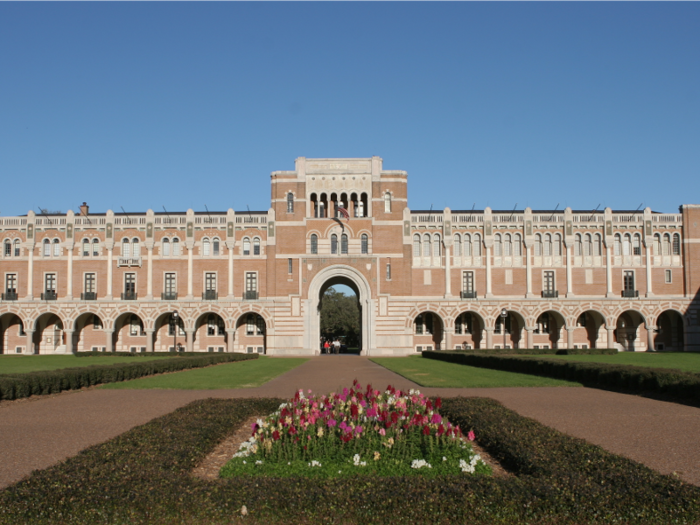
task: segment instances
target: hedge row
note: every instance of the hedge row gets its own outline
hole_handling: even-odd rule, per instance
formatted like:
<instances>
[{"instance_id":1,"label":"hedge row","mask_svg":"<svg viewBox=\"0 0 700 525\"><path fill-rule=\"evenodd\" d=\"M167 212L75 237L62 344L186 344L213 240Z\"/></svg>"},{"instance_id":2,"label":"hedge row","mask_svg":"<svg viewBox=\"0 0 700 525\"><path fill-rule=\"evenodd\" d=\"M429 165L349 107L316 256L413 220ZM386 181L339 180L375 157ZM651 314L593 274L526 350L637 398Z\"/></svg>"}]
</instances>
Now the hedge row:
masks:
<instances>
[{"instance_id":1,"label":"hedge row","mask_svg":"<svg viewBox=\"0 0 700 525\"><path fill-rule=\"evenodd\" d=\"M451 353L455 353L471 355L562 355L609 355L618 353L618 349L600 349L596 348L580 349L553 349L541 348L537 349L529 348L523 348L509 349L498 348L494 349L479 349L457 350L450 350Z\"/></svg>"},{"instance_id":2,"label":"hedge row","mask_svg":"<svg viewBox=\"0 0 700 525\"><path fill-rule=\"evenodd\" d=\"M517 475L506 478L449 476L432 479L354 477L328 481L303 478L237 478L205 482L188 474L224 437L235 431L249 416L268 414L278 407L280 399L204 400L189 405L85 451L55 467L35 472L27 479L0 492L0 525L27 523L40 525L205 523L209 525L236 523L372 524L459 523L481 524L502 523L592 524L601 523L697 523L700 518L700 489L558 432L512 412L493 400L460 398L443 401L443 413L464 428L474 428L479 443ZM240 509L245 505L249 515L241 517Z\"/></svg>"},{"instance_id":3,"label":"hedge row","mask_svg":"<svg viewBox=\"0 0 700 525\"><path fill-rule=\"evenodd\" d=\"M203 367L222 363L239 361L257 358L257 354L214 354L135 362L121 363L109 365L93 365L84 367L32 372L21 374L12 374L0 375L0 400L10 400L28 397L34 395L44 395L101 384L134 379L146 376L163 373Z\"/></svg>"},{"instance_id":4,"label":"hedge row","mask_svg":"<svg viewBox=\"0 0 700 525\"><path fill-rule=\"evenodd\" d=\"M673 369L599 363L590 363L567 361L549 358L528 358L513 356L506 356L466 354L456 352L422 352L423 357L478 367L530 374L583 383L589 386L654 396L694 406L700 406L700 374Z\"/></svg>"},{"instance_id":5,"label":"hedge row","mask_svg":"<svg viewBox=\"0 0 700 525\"><path fill-rule=\"evenodd\" d=\"M213 352L159 352L155 353L151 352L121 352L123 351L111 352L85 351L83 352L77 352L71 355L78 357L87 357L96 356L100 357L109 356L134 357L152 357L155 355L160 355L170 357L196 356L203 355L211 355Z\"/></svg>"}]
</instances>

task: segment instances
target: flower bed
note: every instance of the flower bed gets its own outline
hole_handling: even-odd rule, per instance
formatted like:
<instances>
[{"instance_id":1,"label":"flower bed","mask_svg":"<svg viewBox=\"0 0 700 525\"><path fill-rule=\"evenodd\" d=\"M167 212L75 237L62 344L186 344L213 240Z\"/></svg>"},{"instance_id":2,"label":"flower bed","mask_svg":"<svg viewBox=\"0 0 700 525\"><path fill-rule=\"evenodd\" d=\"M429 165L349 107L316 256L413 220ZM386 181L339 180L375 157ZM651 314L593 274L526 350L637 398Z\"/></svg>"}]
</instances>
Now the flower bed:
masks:
<instances>
[{"instance_id":1,"label":"flower bed","mask_svg":"<svg viewBox=\"0 0 700 525\"><path fill-rule=\"evenodd\" d=\"M350 389L346 388L340 393L310 397L305 396L303 390L298 391L292 400L283 404L270 416L253 424L251 437L221 470L221 477L248 476L273 476L342 477L356 474L385 476L400 475L424 475L491 474L490 469L472 449L458 426L454 426L440 415L441 399L432 401L416 391L402 392L390 386L383 393L368 386L364 389L356 380ZM472 442L475 434L471 430L466 437Z\"/></svg>"}]
</instances>

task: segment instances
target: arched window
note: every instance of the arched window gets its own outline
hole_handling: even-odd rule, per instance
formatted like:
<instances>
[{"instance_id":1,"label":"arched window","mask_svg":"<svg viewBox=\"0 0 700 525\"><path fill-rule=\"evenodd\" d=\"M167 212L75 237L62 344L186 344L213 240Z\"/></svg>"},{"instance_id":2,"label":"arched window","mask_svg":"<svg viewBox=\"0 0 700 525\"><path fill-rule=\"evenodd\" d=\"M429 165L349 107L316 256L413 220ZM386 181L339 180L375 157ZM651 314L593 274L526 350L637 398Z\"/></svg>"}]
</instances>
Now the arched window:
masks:
<instances>
[{"instance_id":1,"label":"arched window","mask_svg":"<svg viewBox=\"0 0 700 525\"><path fill-rule=\"evenodd\" d=\"M467 257L472 255L472 248L471 237L469 234L465 234L463 240L463 248L464 256Z\"/></svg>"},{"instance_id":2,"label":"arched window","mask_svg":"<svg viewBox=\"0 0 700 525\"><path fill-rule=\"evenodd\" d=\"M584 235L583 242L583 255L586 256L591 256L591 249L592 241L591 234L587 233Z\"/></svg>"},{"instance_id":3,"label":"arched window","mask_svg":"<svg viewBox=\"0 0 700 525\"><path fill-rule=\"evenodd\" d=\"M366 234L362 234L361 237L361 253L364 254L368 254L368 235Z\"/></svg>"},{"instance_id":4,"label":"arched window","mask_svg":"<svg viewBox=\"0 0 700 525\"><path fill-rule=\"evenodd\" d=\"M425 233L423 237L423 257L430 257L431 249L431 239L430 234Z\"/></svg>"},{"instance_id":5,"label":"arched window","mask_svg":"<svg viewBox=\"0 0 700 525\"><path fill-rule=\"evenodd\" d=\"M202 240L202 255L205 256L210 256L210 250L211 246L210 245L210 241L207 237Z\"/></svg>"},{"instance_id":6,"label":"arched window","mask_svg":"<svg viewBox=\"0 0 700 525\"><path fill-rule=\"evenodd\" d=\"M338 252L338 242L337 235L332 233L331 238L331 254L337 254Z\"/></svg>"},{"instance_id":7,"label":"arched window","mask_svg":"<svg viewBox=\"0 0 700 525\"><path fill-rule=\"evenodd\" d=\"M535 236L534 249L534 255L537 256L541 256L542 254L542 238L540 234L536 234Z\"/></svg>"},{"instance_id":8,"label":"arched window","mask_svg":"<svg viewBox=\"0 0 700 525\"><path fill-rule=\"evenodd\" d=\"M11 256L12 252L12 246L11 241L8 239L4 241L4 246L3 255L7 257Z\"/></svg>"},{"instance_id":9,"label":"arched window","mask_svg":"<svg viewBox=\"0 0 700 525\"><path fill-rule=\"evenodd\" d=\"M348 237L346 234L342 234L341 237L341 254L346 255L348 254Z\"/></svg>"},{"instance_id":10,"label":"arched window","mask_svg":"<svg viewBox=\"0 0 700 525\"><path fill-rule=\"evenodd\" d=\"M316 234L312 234L310 238L310 250L311 254L317 254L318 252L318 237Z\"/></svg>"},{"instance_id":11,"label":"arched window","mask_svg":"<svg viewBox=\"0 0 700 525\"><path fill-rule=\"evenodd\" d=\"M596 256L601 256L602 254L602 239L601 234L597 233L596 233L594 237L593 248L593 255Z\"/></svg>"},{"instance_id":12,"label":"arched window","mask_svg":"<svg viewBox=\"0 0 700 525\"><path fill-rule=\"evenodd\" d=\"M260 255L260 238L256 237L253 240L253 255Z\"/></svg>"},{"instance_id":13,"label":"arched window","mask_svg":"<svg viewBox=\"0 0 700 525\"><path fill-rule=\"evenodd\" d=\"M672 250L673 255L680 255L680 236L678 233L674 233L673 235Z\"/></svg>"},{"instance_id":14,"label":"arched window","mask_svg":"<svg viewBox=\"0 0 700 525\"><path fill-rule=\"evenodd\" d=\"M614 235L614 255L619 257L622 253L622 239L620 234L619 233Z\"/></svg>"},{"instance_id":15,"label":"arched window","mask_svg":"<svg viewBox=\"0 0 700 525\"><path fill-rule=\"evenodd\" d=\"M219 256L220 254L220 241L218 238L214 238L212 242L213 250L213 255L215 256Z\"/></svg>"},{"instance_id":16,"label":"arched window","mask_svg":"<svg viewBox=\"0 0 700 525\"><path fill-rule=\"evenodd\" d=\"M554 256L561 256L562 254L562 239L561 234L555 232L552 245L552 252Z\"/></svg>"},{"instance_id":17,"label":"arched window","mask_svg":"<svg viewBox=\"0 0 700 525\"><path fill-rule=\"evenodd\" d=\"M637 233L633 236L632 243L632 254L637 256L641 255L641 237L639 233Z\"/></svg>"},{"instance_id":18,"label":"arched window","mask_svg":"<svg viewBox=\"0 0 700 525\"><path fill-rule=\"evenodd\" d=\"M162 247L161 252L162 256L169 256L170 254L170 242L168 238L163 238L162 241Z\"/></svg>"},{"instance_id":19,"label":"arched window","mask_svg":"<svg viewBox=\"0 0 700 525\"><path fill-rule=\"evenodd\" d=\"M581 233L576 233L574 239L574 256L581 256L582 254L582 242Z\"/></svg>"},{"instance_id":20,"label":"arched window","mask_svg":"<svg viewBox=\"0 0 700 525\"><path fill-rule=\"evenodd\" d=\"M454 256L457 257L461 257L462 249L461 237L459 234L455 234L453 241L454 247Z\"/></svg>"},{"instance_id":21,"label":"arched window","mask_svg":"<svg viewBox=\"0 0 700 525\"><path fill-rule=\"evenodd\" d=\"M661 235L657 232L654 236L654 255L658 256L662 255L661 246Z\"/></svg>"},{"instance_id":22,"label":"arched window","mask_svg":"<svg viewBox=\"0 0 700 525\"><path fill-rule=\"evenodd\" d=\"M391 212L391 196L389 192L386 192L384 196L384 211L388 213L389 212Z\"/></svg>"},{"instance_id":23,"label":"arched window","mask_svg":"<svg viewBox=\"0 0 700 525\"><path fill-rule=\"evenodd\" d=\"M20 255L20 241L19 239L15 239L14 243L14 255L15 257L19 257Z\"/></svg>"},{"instance_id":24,"label":"arched window","mask_svg":"<svg viewBox=\"0 0 700 525\"><path fill-rule=\"evenodd\" d=\"M420 236L419 234L415 234L413 238L413 256L416 257L420 257L421 255L421 243Z\"/></svg>"},{"instance_id":25,"label":"arched window","mask_svg":"<svg viewBox=\"0 0 700 525\"><path fill-rule=\"evenodd\" d=\"M56 256L60 256L61 254L61 250L60 243L59 239L54 239L53 242L53 255Z\"/></svg>"},{"instance_id":26,"label":"arched window","mask_svg":"<svg viewBox=\"0 0 700 525\"><path fill-rule=\"evenodd\" d=\"M51 247L50 240L48 239L44 239L43 244L43 256L48 257L51 255Z\"/></svg>"},{"instance_id":27,"label":"arched window","mask_svg":"<svg viewBox=\"0 0 700 525\"><path fill-rule=\"evenodd\" d=\"M129 239L125 237L122 240L121 256L125 258L130 257L131 253L129 241Z\"/></svg>"},{"instance_id":28,"label":"arched window","mask_svg":"<svg viewBox=\"0 0 700 525\"><path fill-rule=\"evenodd\" d=\"M139 239L137 238L133 238L132 241L132 247L133 257L139 257L140 255L140 248Z\"/></svg>"},{"instance_id":29,"label":"arched window","mask_svg":"<svg viewBox=\"0 0 700 525\"><path fill-rule=\"evenodd\" d=\"M100 251L99 248L99 239L97 238L93 238L92 245L92 255L96 257L99 256Z\"/></svg>"},{"instance_id":30,"label":"arched window","mask_svg":"<svg viewBox=\"0 0 700 525\"><path fill-rule=\"evenodd\" d=\"M543 254L545 256L551 256L552 252L551 249L552 243L551 239L551 234L548 233L544 235Z\"/></svg>"},{"instance_id":31,"label":"arched window","mask_svg":"<svg viewBox=\"0 0 700 525\"><path fill-rule=\"evenodd\" d=\"M82 254L85 258L86 257L90 256L90 242L88 238L83 238L82 245Z\"/></svg>"},{"instance_id":32,"label":"arched window","mask_svg":"<svg viewBox=\"0 0 700 525\"><path fill-rule=\"evenodd\" d=\"M509 234L505 234L504 236L503 255L507 257L512 255L512 248L511 235Z\"/></svg>"},{"instance_id":33,"label":"arched window","mask_svg":"<svg viewBox=\"0 0 700 525\"><path fill-rule=\"evenodd\" d=\"M440 236L436 234L434 237L433 244L433 256L436 257L440 257L441 255L441 241Z\"/></svg>"},{"instance_id":34,"label":"arched window","mask_svg":"<svg viewBox=\"0 0 700 525\"><path fill-rule=\"evenodd\" d=\"M472 251L474 256L481 256L482 250L481 236L478 233L473 235L474 236L472 244Z\"/></svg>"},{"instance_id":35,"label":"arched window","mask_svg":"<svg viewBox=\"0 0 700 525\"><path fill-rule=\"evenodd\" d=\"M177 238L173 238L172 243L172 255L175 256L179 256L180 254L180 249L179 238L175 237Z\"/></svg>"},{"instance_id":36,"label":"arched window","mask_svg":"<svg viewBox=\"0 0 700 525\"><path fill-rule=\"evenodd\" d=\"M292 192L287 193L287 213L293 213L294 211L294 196Z\"/></svg>"},{"instance_id":37,"label":"arched window","mask_svg":"<svg viewBox=\"0 0 700 525\"><path fill-rule=\"evenodd\" d=\"M250 251L251 247L250 239L246 236L243 240L243 255L245 256L250 255Z\"/></svg>"},{"instance_id":38,"label":"arched window","mask_svg":"<svg viewBox=\"0 0 700 525\"><path fill-rule=\"evenodd\" d=\"M502 250L501 235L497 233L494 237L494 256L501 256L502 254Z\"/></svg>"},{"instance_id":39,"label":"arched window","mask_svg":"<svg viewBox=\"0 0 700 525\"><path fill-rule=\"evenodd\" d=\"M663 237L663 244L662 251L663 255L670 255L671 241L671 237L669 233L665 233Z\"/></svg>"},{"instance_id":40,"label":"arched window","mask_svg":"<svg viewBox=\"0 0 700 525\"><path fill-rule=\"evenodd\" d=\"M522 254L522 241L521 236L518 232L514 235L513 248L513 255L517 257L521 256Z\"/></svg>"},{"instance_id":41,"label":"arched window","mask_svg":"<svg viewBox=\"0 0 700 525\"><path fill-rule=\"evenodd\" d=\"M622 245L622 255L626 256L631 255L631 235L628 233L624 235Z\"/></svg>"}]
</instances>

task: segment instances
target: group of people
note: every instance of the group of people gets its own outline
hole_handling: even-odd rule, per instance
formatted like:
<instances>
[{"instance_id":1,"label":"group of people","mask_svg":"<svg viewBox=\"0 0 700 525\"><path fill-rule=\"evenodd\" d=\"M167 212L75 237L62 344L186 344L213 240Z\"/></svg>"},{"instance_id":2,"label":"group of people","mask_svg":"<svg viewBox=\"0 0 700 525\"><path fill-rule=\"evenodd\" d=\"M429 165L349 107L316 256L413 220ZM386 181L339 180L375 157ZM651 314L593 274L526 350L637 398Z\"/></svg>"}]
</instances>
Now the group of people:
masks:
<instances>
[{"instance_id":1,"label":"group of people","mask_svg":"<svg viewBox=\"0 0 700 525\"><path fill-rule=\"evenodd\" d=\"M341 343L338 338L333 339L335 340L325 339L322 338L321 352L327 354L332 354L330 353L338 354L340 353Z\"/></svg>"}]
</instances>

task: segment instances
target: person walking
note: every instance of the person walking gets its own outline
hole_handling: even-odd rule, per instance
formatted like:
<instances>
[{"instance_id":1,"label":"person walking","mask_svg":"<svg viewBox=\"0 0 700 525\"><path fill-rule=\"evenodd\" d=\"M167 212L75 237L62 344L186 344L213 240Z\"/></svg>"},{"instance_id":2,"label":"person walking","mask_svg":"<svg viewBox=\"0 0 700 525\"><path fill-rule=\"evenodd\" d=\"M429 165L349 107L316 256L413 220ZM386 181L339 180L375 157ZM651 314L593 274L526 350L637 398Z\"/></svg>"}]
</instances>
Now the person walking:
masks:
<instances>
[{"instance_id":1,"label":"person walking","mask_svg":"<svg viewBox=\"0 0 700 525\"><path fill-rule=\"evenodd\" d=\"M323 345L324 352L325 354L329 354L330 352L330 344L328 340L326 339Z\"/></svg>"},{"instance_id":2,"label":"person walking","mask_svg":"<svg viewBox=\"0 0 700 525\"><path fill-rule=\"evenodd\" d=\"M336 338L333 343L334 348L334 352L335 354L339 354L340 346L340 341Z\"/></svg>"}]
</instances>

